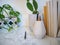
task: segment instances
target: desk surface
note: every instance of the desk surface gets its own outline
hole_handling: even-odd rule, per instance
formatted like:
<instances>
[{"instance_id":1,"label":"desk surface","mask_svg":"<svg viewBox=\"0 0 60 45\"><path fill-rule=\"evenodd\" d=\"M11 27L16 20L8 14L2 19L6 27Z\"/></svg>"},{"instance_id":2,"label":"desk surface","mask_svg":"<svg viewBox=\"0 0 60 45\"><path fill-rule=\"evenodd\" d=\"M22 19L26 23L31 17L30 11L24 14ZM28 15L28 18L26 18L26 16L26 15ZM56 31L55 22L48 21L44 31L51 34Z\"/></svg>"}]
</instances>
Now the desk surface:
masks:
<instances>
[{"instance_id":1,"label":"desk surface","mask_svg":"<svg viewBox=\"0 0 60 45\"><path fill-rule=\"evenodd\" d=\"M46 36L45 38L41 39L37 39L29 33L30 31L29 30L31 29L27 28L21 28L21 29L10 33L6 33L6 35L4 32L4 34L0 32L0 45L60 45L60 38L54 38ZM24 39L24 32L27 31L27 37L28 38Z\"/></svg>"}]
</instances>

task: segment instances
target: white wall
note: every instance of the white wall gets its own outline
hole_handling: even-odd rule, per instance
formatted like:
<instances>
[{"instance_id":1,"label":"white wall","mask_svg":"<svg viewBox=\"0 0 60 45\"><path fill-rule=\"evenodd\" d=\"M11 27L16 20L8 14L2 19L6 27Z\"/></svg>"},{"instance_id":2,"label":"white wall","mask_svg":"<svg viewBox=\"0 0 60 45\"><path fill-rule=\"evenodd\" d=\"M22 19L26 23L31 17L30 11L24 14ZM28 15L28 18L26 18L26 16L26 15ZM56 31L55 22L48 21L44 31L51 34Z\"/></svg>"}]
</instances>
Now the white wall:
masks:
<instances>
[{"instance_id":1,"label":"white wall","mask_svg":"<svg viewBox=\"0 0 60 45\"><path fill-rule=\"evenodd\" d=\"M10 5L21 13L23 18L23 25L26 25L24 26L29 25L29 24L28 20L29 22L28 18L28 14L31 14L31 12L27 9L26 4L26 0L0 0L0 5L6 4L10 4ZM39 5L38 10L41 14L43 11L43 7L46 1L47 0L36 0L38 3L38 7ZM33 0L31 0L31 1L32 1Z\"/></svg>"}]
</instances>

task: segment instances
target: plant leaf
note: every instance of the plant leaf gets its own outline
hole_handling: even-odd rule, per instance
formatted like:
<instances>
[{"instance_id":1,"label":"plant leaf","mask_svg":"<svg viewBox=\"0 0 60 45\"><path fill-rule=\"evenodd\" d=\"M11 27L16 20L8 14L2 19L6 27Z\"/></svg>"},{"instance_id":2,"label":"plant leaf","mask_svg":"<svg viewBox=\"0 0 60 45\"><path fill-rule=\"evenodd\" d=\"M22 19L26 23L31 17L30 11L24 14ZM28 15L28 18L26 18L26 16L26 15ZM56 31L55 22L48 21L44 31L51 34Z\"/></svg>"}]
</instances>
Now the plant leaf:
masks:
<instances>
[{"instance_id":1,"label":"plant leaf","mask_svg":"<svg viewBox=\"0 0 60 45\"><path fill-rule=\"evenodd\" d=\"M3 7L4 8L8 10L12 10L13 8L8 4L4 4Z\"/></svg>"},{"instance_id":2,"label":"plant leaf","mask_svg":"<svg viewBox=\"0 0 60 45\"><path fill-rule=\"evenodd\" d=\"M12 9L9 13L9 14L17 17L21 14L17 11L14 11Z\"/></svg>"},{"instance_id":3,"label":"plant leaf","mask_svg":"<svg viewBox=\"0 0 60 45\"><path fill-rule=\"evenodd\" d=\"M0 14L0 19L2 19L6 17L2 14Z\"/></svg>"},{"instance_id":4,"label":"plant leaf","mask_svg":"<svg viewBox=\"0 0 60 45\"><path fill-rule=\"evenodd\" d=\"M34 0L33 1L33 5L36 11L38 9L38 5L36 1Z\"/></svg>"},{"instance_id":5,"label":"plant leaf","mask_svg":"<svg viewBox=\"0 0 60 45\"><path fill-rule=\"evenodd\" d=\"M26 0L28 1L30 0Z\"/></svg>"},{"instance_id":6,"label":"plant leaf","mask_svg":"<svg viewBox=\"0 0 60 45\"><path fill-rule=\"evenodd\" d=\"M11 15L14 15L15 12L12 10L8 13Z\"/></svg>"},{"instance_id":7,"label":"plant leaf","mask_svg":"<svg viewBox=\"0 0 60 45\"><path fill-rule=\"evenodd\" d=\"M3 9L0 5L0 13L1 13Z\"/></svg>"},{"instance_id":8,"label":"plant leaf","mask_svg":"<svg viewBox=\"0 0 60 45\"><path fill-rule=\"evenodd\" d=\"M17 16L17 21L18 23L21 22L20 18L18 17Z\"/></svg>"},{"instance_id":9,"label":"plant leaf","mask_svg":"<svg viewBox=\"0 0 60 45\"><path fill-rule=\"evenodd\" d=\"M9 33L13 28L14 27L9 27L8 30Z\"/></svg>"},{"instance_id":10,"label":"plant leaf","mask_svg":"<svg viewBox=\"0 0 60 45\"><path fill-rule=\"evenodd\" d=\"M9 14L14 16L17 17L17 22L20 22L21 21L19 17L18 17L20 13L17 11L10 11L10 13Z\"/></svg>"},{"instance_id":11,"label":"plant leaf","mask_svg":"<svg viewBox=\"0 0 60 45\"><path fill-rule=\"evenodd\" d=\"M27 2L27 8L31 11L33 11L33 7L31 3L29 2Z\"/></svg>"},{"instance_id":12,"label":"plant leaf","mask_svg":"<svg viewBox=\"0 0 60 45\"><path fill-rule=\"evenodd\" d=\"M14 12L16 13L15 16L17 17L21 14L17 11Z\"/></svg>"}]
</instances>

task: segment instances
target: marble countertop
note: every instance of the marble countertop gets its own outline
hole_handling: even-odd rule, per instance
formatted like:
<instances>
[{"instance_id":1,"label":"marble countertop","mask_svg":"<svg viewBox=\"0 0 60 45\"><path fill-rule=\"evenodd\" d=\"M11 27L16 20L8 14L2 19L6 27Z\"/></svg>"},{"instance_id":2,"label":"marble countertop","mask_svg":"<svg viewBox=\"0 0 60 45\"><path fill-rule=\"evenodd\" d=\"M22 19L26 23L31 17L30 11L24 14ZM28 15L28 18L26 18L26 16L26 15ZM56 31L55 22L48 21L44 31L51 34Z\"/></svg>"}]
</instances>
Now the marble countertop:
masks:
<instances>
[{"instance_id":1,"label":"marble countertop","mask_svg":"<svg viewBox=\"0 0 60 45\"><path fill-rule=\"evenodd\" d=\"M23 27L25 28L19 28L18 30L10 32L6 32L0 31L0 45L60 45L60 38L54 38L46 36L44 36L46 37L42 39L38 39L34 37L35 36L30 33L30 29L27 27ZM27 30L27 36L25 40L24 38L25 30L26 32Z\"/></svg>"}]
</instances>

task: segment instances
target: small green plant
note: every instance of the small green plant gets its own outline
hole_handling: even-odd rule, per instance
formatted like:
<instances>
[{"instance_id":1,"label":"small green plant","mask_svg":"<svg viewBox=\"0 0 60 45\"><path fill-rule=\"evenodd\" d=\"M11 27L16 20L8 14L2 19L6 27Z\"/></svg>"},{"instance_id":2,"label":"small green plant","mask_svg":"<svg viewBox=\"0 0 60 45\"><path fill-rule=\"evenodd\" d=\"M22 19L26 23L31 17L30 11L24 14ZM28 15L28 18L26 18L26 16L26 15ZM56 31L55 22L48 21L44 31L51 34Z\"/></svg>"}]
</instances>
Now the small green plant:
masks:
<instances>
[{"instance_id":1,"label":"small green plant","mask_svg":"<svg viewBox=\"0 0 60 45\"><path fill-rule=\"evenodd\" d=\"M5 17L3 14L3 9L4 8L0 7L0 19L6 18Z\"/></svg>"},{"instance_id":2,"label":"small green plant","mask_svg":"<svg viewBox=\"0 0 60 45\"><path fill-rule=\"evenodd\" d=\"M4 24L8 26L8 28L5 27L0 25L0 29L3 28L8 29L6 30L11 31L13 28L12 24L14 23L11 21L8 23L7 20L4 19L6 18L4 12L6 13L8 17L6 17L10 19L15 17L16 18L18 19L15 21L15 24L20 23L18 22L22 22L21 21L19 17L20 13L19 12L14 10L9 4L5 4L1 6L0 7L0 20L5 22L2 24ZM7 10L8 10L8 11L7 12ZM0 21L0 23L1 23L1 22ZM10 24L10 25L9 26L9 24Z\"/></svg>"},{"instance_id":3,"label":"small green plant","mask_svg":"<svg viewBox=\"0 0 60 45\"><path fill-rule=\"evenodd\" d=\"M3 9L7 14L10 18L15 17L17 17L17 22L20 22L19 15L21 14L17 11L14 11L12 7L8 4L4 4L3 7L4 9ZM6 11L7 10L9 10L9 13ZM6 10L4 10L5 8Z\"/></svg>"},{"instance_id":4,"label":"small green plant","mask_svg":"<svg viewBox=\"0 0 60 45\"><path fill-rule=\"evenodd\" d=\"M37 0L32 0L32 3L30 3L30 0L27 0L27 4L26 4L28 9L31 11L32 11L33 14L38 14L37 8L38 10L38 5L36 1Z\"/></svg>"}]
</instances>

